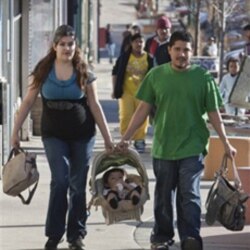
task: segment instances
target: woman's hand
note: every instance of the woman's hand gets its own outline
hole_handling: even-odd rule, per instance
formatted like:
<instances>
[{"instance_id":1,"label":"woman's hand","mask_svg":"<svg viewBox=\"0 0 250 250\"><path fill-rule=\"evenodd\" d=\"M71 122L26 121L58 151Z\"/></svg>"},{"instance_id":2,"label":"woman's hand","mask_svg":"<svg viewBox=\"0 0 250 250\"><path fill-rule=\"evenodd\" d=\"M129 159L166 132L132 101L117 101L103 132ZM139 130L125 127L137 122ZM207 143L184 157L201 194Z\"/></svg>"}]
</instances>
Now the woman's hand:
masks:
<instances>
[{"instance_id":1,"label":"woman's hand","mask_svg":"<svg viewBox=\"0 0 250 250\"><path fill-rule=\"evenodd\" d=\"M112 153L113 152L115 148L114 144L110 139L109 141L105 141L105 149L108 154Z\"/></svg>"},{"instance_id":2,"label":"woman's hand","mask_svg":"<svg viewBox=\"0 0 250 250\"><path fill-rule=\"evenodd\" d=\"M13 133L11 137L11 146L14 148L19 148L20 146L20 139L17 133Z\"/></svg>"}]
</instances>

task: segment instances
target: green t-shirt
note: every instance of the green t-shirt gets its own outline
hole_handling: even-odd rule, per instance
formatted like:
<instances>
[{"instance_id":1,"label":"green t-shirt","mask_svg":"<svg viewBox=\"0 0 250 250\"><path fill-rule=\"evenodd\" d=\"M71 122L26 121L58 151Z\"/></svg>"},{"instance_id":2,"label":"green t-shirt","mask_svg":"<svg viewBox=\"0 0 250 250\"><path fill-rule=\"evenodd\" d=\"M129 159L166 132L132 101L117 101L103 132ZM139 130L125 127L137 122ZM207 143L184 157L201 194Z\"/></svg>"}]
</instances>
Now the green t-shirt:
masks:
<instances>
[{"instance_id":1,"label":"green t-shirt","mask_svg":"<svg viewBox=\"0 0 250 250\"><path fill-rule=\"evenodd\" d=\"M137 98L153 105L157 108L154 119L154 135L152 153L154 158L170 160L175 160L197 155L201 153L206 154L206 147L208 142L209 131L206 125L206 113L217 110L222 104L222 99L220 95L216 84L212 76L205 70L196 65L192 65L187 71L182 72L176 71L171 67L170 62L154 68L146 75L137 93Z\"/></svg>"}]
</instances>

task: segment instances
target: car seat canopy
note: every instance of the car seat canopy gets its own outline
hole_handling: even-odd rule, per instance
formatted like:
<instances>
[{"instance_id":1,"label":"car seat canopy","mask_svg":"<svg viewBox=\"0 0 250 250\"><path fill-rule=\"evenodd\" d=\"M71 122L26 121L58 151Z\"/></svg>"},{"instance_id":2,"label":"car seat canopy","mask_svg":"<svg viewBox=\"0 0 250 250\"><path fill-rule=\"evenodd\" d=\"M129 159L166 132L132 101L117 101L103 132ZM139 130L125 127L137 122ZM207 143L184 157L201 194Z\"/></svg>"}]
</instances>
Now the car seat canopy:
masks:
<instances>
[{"instance_id":1,"label":"car seat canopy","mask_svg":"<svg viewBox=\"0 0 250 250\"><path fill-rule=\"evenodd\" d=\"M94 158L92 164L90 184L90 191L92 195L92 199L93 205L102 207L102 211L105 218L106 224L111 224L121 220L134 219L140 222L140 216L143 211L143 206L145 202L149 199L148 180L147 172L139 154L134 150L129 148L126 153L116 152L109 154L105 152L98 153ZM102 174L109 169L114 168L121 167L127 172L127 174L126 178L130 178L136 183L142 187L141 200L139 204L135 206L128 205L128 201L124 201L120 209L116 210L110 208L109 204L103 196L103 183ZM128 173L126 170L127 167L131 167L135 168L138 174L134 174Z\"/></svg>"}]
</instances>

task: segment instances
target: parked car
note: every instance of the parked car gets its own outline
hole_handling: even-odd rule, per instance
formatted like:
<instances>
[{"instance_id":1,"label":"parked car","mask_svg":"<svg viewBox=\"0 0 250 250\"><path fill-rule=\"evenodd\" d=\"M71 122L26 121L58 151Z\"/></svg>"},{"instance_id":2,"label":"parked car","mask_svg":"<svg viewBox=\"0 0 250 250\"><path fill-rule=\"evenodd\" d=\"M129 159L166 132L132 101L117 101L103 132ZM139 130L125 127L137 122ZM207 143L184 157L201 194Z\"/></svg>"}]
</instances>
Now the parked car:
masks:
<instances>
[{"instance_id":1,"label":"parked car","mask_svg":"<svg viewBox=\"0 0 250 250\"><path fill-rule=\"evenodd\" d=\"M227 62L229 58L233 57L234 58L240 59L242 54L244 53L244 48L240 48L242 49L233 50L228 52L224 54L224 60L223 60L225 64Z\"/></svg>"},{"instance_id":2,"label":"parked car","mask_svg":"<svg viewBox=\"0 0 250 250\"><path fill-rule=\"evenodd\" d=\"M191 59L191 63L194 64L196 64L204 68L210 72L215 78L218 77L219 67L219 59L218 57L202 56L193 56Z\"/></svg>"}]
</instances>

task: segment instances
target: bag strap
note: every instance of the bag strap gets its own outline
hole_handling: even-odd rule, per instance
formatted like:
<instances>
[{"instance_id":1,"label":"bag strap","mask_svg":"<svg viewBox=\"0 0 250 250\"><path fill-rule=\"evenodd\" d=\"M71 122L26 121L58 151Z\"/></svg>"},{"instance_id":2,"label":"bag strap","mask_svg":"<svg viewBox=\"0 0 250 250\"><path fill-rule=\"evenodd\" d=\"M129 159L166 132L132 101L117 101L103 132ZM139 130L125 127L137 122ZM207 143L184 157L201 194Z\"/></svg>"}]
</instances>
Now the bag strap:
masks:
<instances>
[{"instance_id":1,"label":"bag strap","mask_svg":"<svg viewBox=\"0 0 250 250\"><path fill-rule=\"evenodd\" d=\"M13 156L15 156L22 152L23 152L25 151L21 148L20 147L16 148L12 148L9 154L9 156L7 162L9 162Z\"/></svg>"},{"instance_id":2,"label":"bag strap","mask_svg":"<svg viewBox=\"0 0 250 250\"><path fill-rule=\"evenodd\" d=\"M242 184L237 170L235 162L235 161L234 157L232 160L232 164L234 176L234 180L235 186L237 189L241 189L242 188Z\"/></svg>"},{"instance_id":3,"label":"bag strap","mask_svg":"<svg viewBox=\"0 0 250 250\"><path fill-rule=\"evenodd\" d=\"M241 189L242 185L241 182L236 166L235 160L233 157L232 159L230 158L225 154L223 157L222 163L220 168L219 170L219 174L225 177L227 176L228 170L227 159L229 158L231 160L232 164L234 178L234 182L235 186L238 190Z\"/></svg>"},{"instance_id":4,"label":"bag strap","mask_svg":"<svg viewBox=\"0 0 250 250\"><path fill-rule=\"evenodd\" d=\"M18 196L21 200L23 204L28 205L29 205L33 197L38 185L38 181L37 181L34 186L31 190L29 188L29 194L26 200L25 198L24 198L22 194L18 194Z\"/></svg>"}]
</instances>

